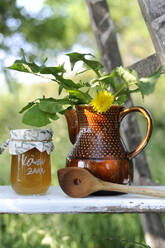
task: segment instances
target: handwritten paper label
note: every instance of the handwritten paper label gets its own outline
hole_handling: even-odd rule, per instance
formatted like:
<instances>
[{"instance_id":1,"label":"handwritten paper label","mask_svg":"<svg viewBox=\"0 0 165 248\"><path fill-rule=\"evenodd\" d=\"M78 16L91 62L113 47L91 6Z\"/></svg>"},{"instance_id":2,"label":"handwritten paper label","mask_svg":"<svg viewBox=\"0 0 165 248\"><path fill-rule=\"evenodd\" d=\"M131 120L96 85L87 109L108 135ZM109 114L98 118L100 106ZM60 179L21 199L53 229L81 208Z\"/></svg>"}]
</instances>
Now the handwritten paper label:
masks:
<instances>
[{"instance_id":1,"label":"handwritten paper label","mask_svg":"<svg viewBox=\"0 0 165 248\"><path fill-rule=\"evenodd\" d=\"M41 159L35 160L33 156L29 158L27 156L23 155L22 156L22 168L26 168L26 172L25 175L35 175L33 174L39 175L37 174L41 175L45 174L45 169L41 166L43 166L46 160L47 159Z\"/></svg>"},{"instance_id":2,"label":"handwritten paper label","mask_svg":"<svg viewBox=\"0 0 165 248\"><path fill-rule=\"evenodd\" d=\"M26 175L41 174L39 175L44 174L45 174L45 172L44 168L31 168L31 167L27 169L27 171Z\"/></svg>"}]
</instances>

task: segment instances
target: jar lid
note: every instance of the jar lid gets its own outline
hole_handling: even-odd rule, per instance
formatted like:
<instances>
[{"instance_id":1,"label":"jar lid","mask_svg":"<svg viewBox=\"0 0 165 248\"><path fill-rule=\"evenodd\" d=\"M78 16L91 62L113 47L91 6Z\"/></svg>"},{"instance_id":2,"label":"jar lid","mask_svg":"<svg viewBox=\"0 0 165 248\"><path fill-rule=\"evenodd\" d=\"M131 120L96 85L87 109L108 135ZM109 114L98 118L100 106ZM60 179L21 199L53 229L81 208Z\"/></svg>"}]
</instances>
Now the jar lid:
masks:
<instances>
[{"instance_id":1,"label":"jar lid","mask_svg":"<svg viewBox=\"0 0 165 248\"><path fill-rule=\"evenodd\" d=\"M38 149L40 152L44 152L45 150L49 155L54 148L54 146L52 142L53 131L50 129L17 129L15 130L11 130L10 133L10 138L7 143L7 148L10 154L15 155L21 154L30 150L34 148Z\"/></svg>"},{"instance_id":2,"label":"jar lid","mask_svg":"<svg viewBox=\"0 0 165 248\"><path fill-rule=\"evenodd\" d=\"M52 140L53 132L50 128L48 129L19 129L11 130L10 133L10 140L15 141L46 141L50 141Z\"/></svg>"}]
</instances>

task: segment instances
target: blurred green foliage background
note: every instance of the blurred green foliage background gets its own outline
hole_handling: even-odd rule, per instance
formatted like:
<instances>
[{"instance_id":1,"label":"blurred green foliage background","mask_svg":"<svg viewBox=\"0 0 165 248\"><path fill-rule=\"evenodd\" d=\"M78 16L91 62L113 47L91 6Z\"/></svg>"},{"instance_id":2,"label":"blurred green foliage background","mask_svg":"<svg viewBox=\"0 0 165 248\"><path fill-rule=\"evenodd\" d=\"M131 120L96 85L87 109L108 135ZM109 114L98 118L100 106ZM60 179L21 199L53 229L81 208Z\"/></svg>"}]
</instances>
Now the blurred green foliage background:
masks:
<instances>
[{"instance_id":1,"label":"blurred green foliage background","mask_svg":"<svg viewBox=\"0 0 165 248\"><path fill-rule=\"evenodd\" d=\"M0 0L0 16L1 20L0 25L0 54L2 55L0 61L2 70L6 66L8 57L12 56L17 57L21 47L29 54L37 55L49 58L48 62L52 65L56 60L55 56L67 51L73 50L79 52L79 48L87 48L98 57L98 53L92 32L88 15L87 8L83 0L69 0L58 1L48 0L44 1L43 8L37 13L28 12L23 6L18 5L18 1L14 0ZM122 242L121 240L127 240L144 243L144 236L138 215L125 214L83 215L82 214L74 215L0 215L0 248L10 247L15 248L33 247L38 248L82 248L86 247L91 248L112 247L110 248L139 247L143 246ZM150 55L154 50L147 30L141 15L137 2L130 0L125 1L119 0L109 0L111 14L115 22L119 44L125 66L133 63L140 59ZM34 84L16 82L14 73L10 74L5 70L9 90L5 91L0 91L0 143L9 137L9 130L17 128L29 128L21 123L21 115L17 113L27 102L32 100L37 97L47 96L52 97L57 95L57 89L54 83L47 83L43 82ZM150 110L154 121L154 128L152 138L146 150L148 160L153 177L156 182L161 184L165 184L165 171L164 166L165 154L164 150L165 144L165 129L164 131L165 120L164 116L165 112L165 90L164 77L158 83L154 94L145 98L144 103L139 95L134 96L134 101L135 105L142 105ZM54 130L54 138L55 150L52 154L52 185L58 185L56 174L57 170L65 166L65 159L71 147L68 137L66 123L64 117L49 126ZM0 156L0 185L6 185L10 184L10 155L6 152ZM138 115L141 130L143 135L145 134L146 124L144 119ZM16 34L20 36L16 43L15 39Z\"/></svg>"}]
</instances>

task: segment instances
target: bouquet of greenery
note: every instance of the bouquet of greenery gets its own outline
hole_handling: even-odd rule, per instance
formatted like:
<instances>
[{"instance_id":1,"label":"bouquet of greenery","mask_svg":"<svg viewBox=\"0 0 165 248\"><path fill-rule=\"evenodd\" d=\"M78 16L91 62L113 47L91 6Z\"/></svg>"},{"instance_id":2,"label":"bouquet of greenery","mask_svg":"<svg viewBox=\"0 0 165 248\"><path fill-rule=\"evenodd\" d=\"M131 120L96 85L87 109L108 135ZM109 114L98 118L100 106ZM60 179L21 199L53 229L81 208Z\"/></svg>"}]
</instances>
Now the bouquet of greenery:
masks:
<instances>
[{"instance_id":1,"label":"bouquet of greenery","mask_svg":"<svg viewBox=\"0 0 165 248\"><path fill-rule=\"evenodd\" d=\"M46 74L51 75L50 80L56 82L58 85L58 92L59 97L64 89L67 95L63 98L54 99L56 98L40 98L28 103L26 106L21 109L20 113L24 112L23 119L23 123L33 126L40 127L47 125L53 120L57 120L59 118L59 114L65 114L68 108L72 108L76 105L83 104L88 104L92 105L94 110L100 113L104 113L110 108L112 104L123 105L127 99L128 94L140 92L143 97L153 92L155 88L155 85L162 72L162 68L160 68L151 76L143 78L139 78L136 71L122 67L116 67L110 74L106 74L103 70L103 65L94 59L93 55L89 54L82 54L74 52L68 54L70 61L72 71L77 61L82 61L86 69L80 72L83 73L88 70L92 70L95 74L94 78L87 82L80 79L77 83L66 77L66 71L63 64L55 67L46 67L45 62L39 66L33 61L27 61L24 55L21 60L16 60L13 65L8 68L23 72L31 73L42 77Z\"/></svg>"}]
</instances>

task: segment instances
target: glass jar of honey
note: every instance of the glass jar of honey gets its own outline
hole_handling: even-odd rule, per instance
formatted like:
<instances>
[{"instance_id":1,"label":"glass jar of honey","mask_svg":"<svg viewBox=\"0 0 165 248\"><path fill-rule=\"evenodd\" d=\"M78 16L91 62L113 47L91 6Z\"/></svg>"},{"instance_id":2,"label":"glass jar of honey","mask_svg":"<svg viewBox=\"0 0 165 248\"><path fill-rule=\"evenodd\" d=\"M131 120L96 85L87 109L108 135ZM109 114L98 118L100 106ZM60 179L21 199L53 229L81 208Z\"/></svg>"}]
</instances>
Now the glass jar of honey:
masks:
<instances>
[{"instance_id":1,"label":"glass jar of honey","mask_svg":"<svg viewBox=\"0 0 165 248\"><path fill-rule=\"evenodd\" d=\"M51 180L51 167L50 154L53 149L52 137L53 133L51 129L19 129L15 130L10 130L10 139L8 145L8 152L12 155L11 164L11 174L10 179L12 188L14 189L16 193L21 194L45 194L50 186Z\"/></svg>"}]
</instances>

